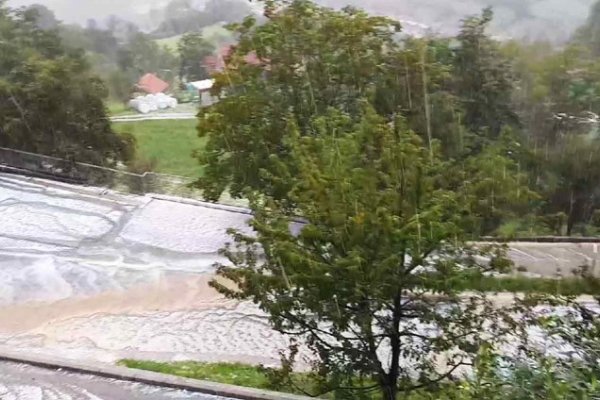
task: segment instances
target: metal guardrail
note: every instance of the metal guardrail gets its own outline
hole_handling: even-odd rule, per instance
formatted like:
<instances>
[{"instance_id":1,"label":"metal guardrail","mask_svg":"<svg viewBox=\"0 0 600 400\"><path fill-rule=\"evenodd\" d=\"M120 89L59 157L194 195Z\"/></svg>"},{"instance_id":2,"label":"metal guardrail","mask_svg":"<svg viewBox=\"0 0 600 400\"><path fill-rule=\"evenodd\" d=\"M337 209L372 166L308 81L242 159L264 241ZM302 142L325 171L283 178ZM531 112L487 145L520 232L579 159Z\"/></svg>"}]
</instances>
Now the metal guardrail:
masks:
<instances>
[{"instance_id":1,"label":"metal guardrail","mask_svg":"<svg viewBox=\"0 0 600 400\"><path fill-rule=\"evenodd\" d=\"M515 243L521 242L524 243L600 243L600 237L581 237L571 236L573 237L565 236L542 236L524 237L506 238L487 236L482 238L481 236L480 241L486 242Z\"/></svg>"},{"instance_id":2,"label":"metal guardrail","mask_svg":"<svg viewBox=\"0 0 600 400\"><path fill-rule=\"evenodd\" d=\"M91 164L71 161L65 159L13 149L0 147L0 172L9 172L41 178L62 181L66 183L105 187L119 191L137 194L144 194L151 193L198 199L202 197L201 191L190 186L194 179L179 176L149 172L138 174L119 169L110 168ZM481 237L479 241L504 243L513 242L556 243L600 243L600 237L577 237L535 236L533 237ZM245 205L245 203L228 199L220 203L237 206Z\"/></svg>"},{"instance_id":3,"label":"metal guardrail","mask_svg":"<svg viewBox=\"0 0 600 400\"><path fill-rule=\"evenodd\" d=\"M0 147L0 171L16 173L42 178L57 180L74 184L83 184L92 186L107 187L115 190L139 194L153 193L186 197L197 198L201 196L200 191L191 187L192 179L179 176L149 172L138 174L119 169L110 168L86 163L72 161L56 157L43 155L14 149Z\"/></svg>"}]
</instances>

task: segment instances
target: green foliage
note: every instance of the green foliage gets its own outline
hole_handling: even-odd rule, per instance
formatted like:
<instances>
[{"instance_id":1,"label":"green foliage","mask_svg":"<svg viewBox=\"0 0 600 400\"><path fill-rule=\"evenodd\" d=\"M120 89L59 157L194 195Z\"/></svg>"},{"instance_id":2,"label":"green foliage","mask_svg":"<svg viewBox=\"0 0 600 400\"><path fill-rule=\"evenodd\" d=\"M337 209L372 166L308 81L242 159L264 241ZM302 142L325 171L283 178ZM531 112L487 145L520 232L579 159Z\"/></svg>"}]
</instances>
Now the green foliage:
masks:
<instances>
[{"instance_id":1,"label":"green foliage","mask_svg":"<svg viewBox=\"0 0 600 400\"><path fill-rule=\"evenodd\" d=\"M133 24L112 17L107 21L108 29L100 29L92 26L84 28L77 25L58 25L56 30L68 48L84 50L95 73L102 77L106 82L111 99L122 101L129 99L134 86L142 75L149 72L154 73L168 82L172 82L178 73L179 61L176 55L169 49L156 43L154 39L141 31Z\"/></svg>"},{"instance_id":2,"label":"green foliage","mask_svg":"<svg viewBox=\"0 0 600 400\"><path fill-rule=\"evenodd\" d=\"M43 5L39 4L34 4L26 9L25 13L30 15L26 17L35 19L35 24L39 29L46 30L55 29L59 23L54 14L50 9Z\"/></svg>"},{"instance_id":3,"label":"green foliage","mask_svg":"<svg viewBox=\"0 0 600 400\"><path fill-rule=\"evenodd\" d=\"M521 167L520 144L509 130L505 130L499 139L486 146L477 154L465 159L455 178L464 183L468 183L464 198L470 205L471 218L466 218L472 225L468 230L477 235L485 235L497 233L496 229L501 225L502 221L520 216L521 217L532 211L531 207L538 198L537 194L527 186L528 177Z\"/></svg>"},{"instance_id":4,"label":"green foliage","mask_svg":"<svg viewBox=\"0 0 600 400\"><path fill-rule=\"evenodd\" d=\"M598 186L600 179L600 171L597 167L600 162L600 139L579 135L569 135L559 140L547 165L549 170L553 172L558 180L551 197L555 210L564 210L567 216L566 227L566 234L571 236L576 223L582 221L588 222L592 220L594 211L599 204L597 199L600 194Z\"/></svg>"},{"instance_id":5,"label":"green foliage","mask_svg":"<svg viewBox=\"0 0 600 400\"><path fill-rule=\"evenodd\" d=\"M401 115L405 125L423 138L431 156L440 145L445 159L457 174L450 178L456 187L469 185L471 192L463 191L473 218L469 230L473 235L493 233L504 218L513 217L523 210L529 210L536 196L528 187L529 180L518 156L507 153L520 143L516 134L501 136L501 132L485 133L487 122L465 121L465 115L484 112L498 130L510 122L513 114L507 109L494 114L494 108L500 104L508 108L512 85L504 68L508 68L506 61L494 59L501 56L495 43L483 34L487 19L475 28L465 28L461 37L464 44L456 51L449 40L439 39L397 41L395 34L399 26L389 19L371 16L351 8L335 11L317 6L309 1L300 0L292 2L280 12L266 12L270 20L259 26L252 18L236 26L240 41L228 63L227 69L217 77L216 91L225 95L218 103L200 113L199 135L208 138L206 152L198 156L207 173L197 183L208 199L215 200L226 188L236 197L242 196L247 189L259 191L289 202L289 194L296 167L288 157L287 124L292 121L301 137L319 135L319 129L313 122L334 107L354 122L361 114L361 105L366 102L390 124ZM481 79L468 81L474 75L460 66L476 58ZM276 180L263 179L265 174L279 174L282 167L287 168L287 176ZM475 101L464 101L467 92L481 96ZM477 107L489 106L489 110L467 109L472 102ZM259 62L247 63L248 55L255 55ZM478 184L471 184L472 175ZM505 136L512 140L509 147ZM467 160L460 158L475 155Z\"/></svg>"},{"instance_id":6,"label":"green foliage","mask_svg":"<svg viewBox=\"0 0 600 400\"><path fill-rule=\"evenodd\" d=\"M180 40L177 47L178 49L180 63L179 76L182 81L195 81L209 78L208 72L205 69L202 63L203 59L211 54L216 50L213 46L203 38L201 34L194 33L190 33L184 35Z\"/></svg>"},{"instance_id":7,"label":"green foliage","mask_svg":"<svg viewBox=\"0 0 600 400\"><path fill-rule=\"evenodd\" d=\"M600 55L600 2L595 2L591 8L588 18L585 24L578 29L575 36L575 41L584 45L590 49L592 55L596 57Z\"/></svg>"},{"instance_id":8,"label":"green foliage","mask_svg":"<svg viewBox=\"0 0 600 400\"><path fill-rule=\"evenodd\" d=\"M168 81L172 81L177 74L178 68L178 61L176 56L166 48L160 46L147 35L140 33L135 35L124 48L120 50L119 57L119 65L121 69L132 73L136 80L144 74L150 72L154 73Z\"/></svg>"},{"instance_id":9,"label":"green foliage","mask_svg":"<svg viewBox=\"0 0 600 400\"><path fill-rule=\"evenodd\" d=\"M334 111L311 122L318 135L302 136L293 121L289 121L287 143L296 173L289 198L295 205L294 211L302 217L303 226L294 227L285 203L264 194L251 197L254 216L252 223L256 237L235 233L236 245L224 251L233 266L219 265L219 274L235 283L234 287L213 282L214 286L228 297L252 300L268 313L274 329L298 335L319 358L314 371L320 380L319 391L333 391L343 398L366 398L365 382L371 382L384 399L395 399L397 394L440 382L466 361L481 339L478 335L486 318L503 320L502 310L492 308L483 295L461 296L456 284L468 276L475 276L488 269L504 271L507 265L501 262L503 249L489 248L472 249L463 241L461 192L446 190L443 177L448 166L431 153L418 136L404 128L401 120L389 125L368 106L360 121L354 122L344 114ZM438 333L431 337L420 334L414 319L434 325ZM263 174L266 181L290 180L284 163L278 173ZM496 260L486 266L477 264L475 254L486 254ZM449 352L447 359L433 366L433 360L443 352ZM445 306L440 308L436 295L443 296ZM380 357L381 348L389 350L389 357ZM410 360L410 367L400 363L400 357ZM265 253L259 257L258 245ZM490 334L495 326L485 329Z\"/></svg>"},{"instance_id":10,"label":"green foliage","mask_svg":"<svg viewBox=\"0 0 600 400\"><path fill-rule=\"evenodd\" d=\"M127 367L145 370L167 374L202 380L207 380L222 383L264 389L270 389L268 380L262 369L258 367L236 363L235 364L221 363L204 363L188 361L186 362L164 363L149 361L135 360L128 359L119 361L119 364Z\"/></svg>"},{"instance_id":11,"label":"green foliage","mask_svg":"<svg viewBox=\"0 0 600 400\"><path fill-rule=\"evenodd\" d=\"M600 295L600 281L598 278L588 277L583 278L577 277L555 279L547 278L530 278L518 276L504 277L480 276L476 275L472 277L467 277L463 280L455 283L456 290L474 290L486 292L527 293L532 293L567 296L592 295Z\"/></svg>"},{"instance_id":12,"label":"green foliage","mask_svg":"<svg viewBox=\"0 0 600 400\"><path fill-rule=\"evenodd\" d=\"M459 100L455 95L452 86L453 53L448 39L438 38L419 39L409 38L403 41L403 48L389 53L386 61L388 70L379 70L379 81L373 102L379 114L392 117L396 114L401 114L410 128L424 137L429 143L432 138L441 142L441 151L448 157L459 157L467 153L473 138L461 123L463 113Z\"/></svg>"},{"instance_id":13,"label":"green foliage","mask_svg":"<svg viewBox=\"0 0 600 400\"><path fill-rule=\"evenodd\" d=\"M536 399L553 400L591 400L600 396L600 382L597 377L597 366L593 365L594 360L580 361L562 361L537 354L530 355L529 361L500 357L492 347L484 345L479 351L475 360L473 373L455 382L447 382L436 387L398 395L397 400L532 400ZM190 362L162 363L148 361L122 360L119 364L129 367L197 379L209 380L223 383L302 394L315 385L309 374L293 373L294 386L279 386L270 380L270 374L274 371L240 364L214 364ZM369 395L367 399L376 399L375 395ZM598 336L594 336L594 343L598 342ZM333 398L330 394L321 398ZM575 327L583 327L578 322ZM586 331L586 335L595 333ZM544 326L550 325L545 321Z\"/></svg>"},{"instance_id":14,"label":"green foliage","mask_svg":"<svg viewBox=\"0 0 600 400\"><path fill-rule=\"evenodd\" d=\"M131 109L124 103L120 101L108 101L106 104L107 111L110 116L118 116L131 114Z\"/></svg>"},{"instance_id":15,"label":"green foliage","mask_svg":"<svg viewBox=\"0 0 600 400\"><path fill-rule=\"evenodd\" d=\"M289 150L285 146L286 120L292 117L301 135L313 135L315 130L311 123L313 117L325 114L332 106L352 116L359 115L362 99L374 93L374 85L381 69L386 50L396 48L392 38L397 24L385 18L369 16L362 12L350 9L335 11L319 7L310 2L301 0L294 2L282 12L274 14L266 24L258 25L252 17L236 27L239 43L229 60L229 68L217 77L217 90L227 94L219 103L201 112L199 128L200 135L208 138L208 146L202 160L206 167L206 179L197 182L209 199L217 199L227 186L233 195L239 197L247 187L259 188L284 198L288 190L283 186L266 188L261 178L261 169L269 171L277 168L269 156L276 153L285 164L284 156ZM247 64L247 56L254 54L261 62Z\"/></svg>"},{"instance_id":16,"label":"green foliage","mask_svg":"<svg viewBox=\"0 0 600 400\"><path fill-rule=\"evenodd\" d=\"M208 14L194 8L189 0L172 0L166 7L164 11L165 18L158 28L153 32L153 36L157 38L164 38L182 34L189 32L197 32L204 27L214 23Z\"/></svg>"},{"instance_id":17,"label":"green foliage","mask_svg":"<svg viewBox=\"0 0 600 400\"><path fill-rule=\"evenodd\" d=\"M596 155L598 148L598 120L596 116L600 111L599 63L593 56L597 50L594 43L594 27L598 22L597 12L600 8L597 3L592 9L589 20L572 42L564 49L556 50L546 45L521 45L514 42L504 48L512 57L518 83L514 98L515 105L519 109L531 156L524 165L530 172L530 185L545 199L540 211L553 234L589 234L589 226L595 210L600 206L597 189L600 178L596 173Z\"/></svg>"},{"instance_id":18,"label":"green foliage","mask_svg":"<svg viewBox=\"0 0 600 400\"><path fill-rule=\"evenodd\" d=\"M230 30L220 24L215 24L203 28L199 33L201 34L204 39L217 48L220 48L221 46L235 43L235 40ZM172 51L176 52L179 41L185 35L183 34L155 40L159 45L168 48Z\"/></svg>"},{"instance_id":19,"label":"green foliage","mask_svg":"<svg viewBox=\"0 0 600 400\"><path fill-rule=\"evenodd\" d=\"M9 147L104 165L113 165L131 158L133 151L133 138L116 135L111 129L103 102L107 95L105 85L90 72L90 67L81 53L67 50L55 32L41 30L36 26L37 14L26 12L12 11L0 5L0 52L2 56L0 62L0 146Z\"/></svg>"},{"instance_id":20,"label":"green foliage","mask_svg":"<svg viewBox=\"0 0 600 400\"><path fill-rule=\"evenodd\" d=\"M486 30L493 17L492 10L489 8L484 10L481 16L475 16L465 19L457 39L459 43L454 64L454 74L456 89L465 111L464 123L469 130L494 138L499 136L504 126L517 124L518 119L512 109L511 98L514 85L508 60L504 59L498 48L498 44L486 35Z\"/></svg>"},{"instance_id":21,"label":"green foliage","mask_svg":"<svg viewBox=\"0 0 600 400\"><path fill-rule=\"evenodd\" d=\"M132 92L134 91L134 86L127 73L117 69L114 69L104 78L107 86L112 103L109 104L109 111L113 116L117 115L110 109L110 105L116 102L121 104L122 106L131 99ZM131 111L127 109L127 113L131 113Z\"/></svg>"}]
</instances>

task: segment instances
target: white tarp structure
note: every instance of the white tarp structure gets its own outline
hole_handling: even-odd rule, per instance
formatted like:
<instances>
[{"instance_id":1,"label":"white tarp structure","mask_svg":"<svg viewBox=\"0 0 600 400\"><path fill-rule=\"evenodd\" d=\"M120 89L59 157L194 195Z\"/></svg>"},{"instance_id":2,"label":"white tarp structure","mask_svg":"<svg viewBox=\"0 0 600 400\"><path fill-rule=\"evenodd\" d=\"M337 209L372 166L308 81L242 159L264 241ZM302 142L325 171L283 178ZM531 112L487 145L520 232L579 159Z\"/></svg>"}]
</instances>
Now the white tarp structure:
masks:
<instances>
[{"instance_id":1,"label":"white tarp structure","mask_svg":"<svg viewBox=\"0 0 600 400\"><path fill-rule=\"evenodd\" d=\"M215 80L213 79L208 79L204 80L187 83L189 85L193 87L199 91L207 91L211 89L214 84Z\"/></svg>"},{"instance_id":2,"label":"white tarp structure","mask_svg":"<svg viewBox=\"0 0 600 400\"><path fill-rule=\"evenodd\" d=\"M143 96L139 96L131 100L128 104L130 108L134 109L140 113L147 114L154 111L163 110L169 108L176 108L178 104L177 99L171 96L161 93L157 94L150 94Z\"/></svg>"},{"instance_id":3,"label":"white tarp structure","mask_svg":"<svg viewBox=\"0 0 600 400\"><path fill-rule=\"evenodd\" d=\"M207 79L188 83L188 89L193 88L192 90L198 91L199 98L201 106L207 106L212 104L217 101L217 97L212 96L210 91L215 83L215 79Z\"/></svg>"}]
</instances>

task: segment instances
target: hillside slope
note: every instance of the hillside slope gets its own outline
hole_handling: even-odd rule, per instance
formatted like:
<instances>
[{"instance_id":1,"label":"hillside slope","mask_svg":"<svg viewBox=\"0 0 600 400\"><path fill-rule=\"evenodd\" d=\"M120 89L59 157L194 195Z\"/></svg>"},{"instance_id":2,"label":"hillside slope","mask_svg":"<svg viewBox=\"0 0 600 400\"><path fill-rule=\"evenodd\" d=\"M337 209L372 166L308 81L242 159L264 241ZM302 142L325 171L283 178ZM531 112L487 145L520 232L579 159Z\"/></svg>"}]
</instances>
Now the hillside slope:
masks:
<instances>
[{"instance_id":1,"label":"hillside slope","mask_svg":"<svg viewBox=\"0 0 600 400\"><path fill-rule=\"evenodd\" d=\"M405 22L404 26L406 30L412 33L423 33L425 25L435 32L446 33L455 33L463 17L480 12L486 6L492 6L495 14L495 20L493 26L494 34L506 38L516 38L532 40L549 40L555 42L561 42L567 39L577 27L584 23L595 0L573 0L569 1L559 0L460 0L454 1L436 0L319 0L323 4L334 7L338 7L349 4L366 9L374 13L392 16Z\"/></svg>"}]
</instances>

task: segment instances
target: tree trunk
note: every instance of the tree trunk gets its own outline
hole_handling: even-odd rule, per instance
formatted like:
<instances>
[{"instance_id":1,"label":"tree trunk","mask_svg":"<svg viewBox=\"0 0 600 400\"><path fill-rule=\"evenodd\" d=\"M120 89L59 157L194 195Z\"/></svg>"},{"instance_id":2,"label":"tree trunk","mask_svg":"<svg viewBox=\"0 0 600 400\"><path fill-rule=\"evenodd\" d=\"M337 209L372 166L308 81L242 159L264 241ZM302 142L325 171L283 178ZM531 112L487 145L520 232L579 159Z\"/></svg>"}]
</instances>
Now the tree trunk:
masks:
<instances>
[{"instance_id":1,"label":"tree trunk","mask_svg":"<svg viewBox=\"0 0 600 400\"><path fill-rule=\"evenodd\" d=\"M382 400L397 400L398 388L398 381L400 369L399 366L399 360L401 347L399 327L402 313L402 298L400 292L394 297L394 309L392 315L392 331L390 336L391 348L391 360L389 372L386 375L383 382L382 381L383 391Z\"/></svg>"},{"instance_id":2,"label":"tree trunk","mask_svg":"<svg viewBox=\"0 0 600 400\"><path fill-rule=\"evenodd\" d=\"M382 400L397 400L398 389L396 385L396 383L387 381L383 385L383 389Z\"/></svg>"},{"instance_id":3,"label":"tree trunk","mask_svg":"<svg viewBox=\"0 0 600 400\"><path fill-rule=\"evenodd\" d=\"M574 194L573 188L570 193L570 197L569 210L567 222L567 230L566 234L570 237L571 236L573 227L575 223L575 218L574 214L575 214L574 208L575 203Z\"/></svg>"},{"instance_id":4,"label":"tree trunk","mask_svg":"<svg viewBox=\"0 0 600 400\"><path fill-rule=\"evenodd\" d=\"M423 90L423 98L425 111L426 125L427 136L430 155L430 159L433 160L432 136L431 117L431 113L429 101L429 95L427 85L428 80L425 66L426 58L426 53L427 49L426 44L423 48L421 56L422 56L421 63L422 80Z\"/></svg>"}]
</instances>

